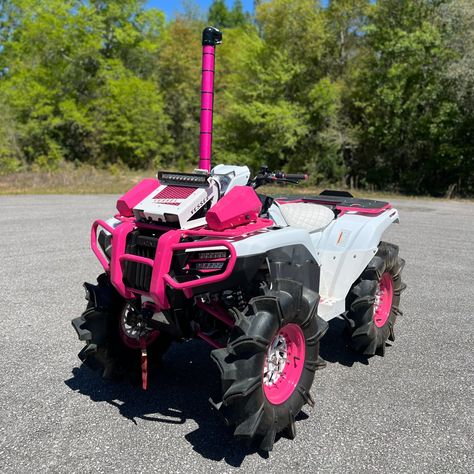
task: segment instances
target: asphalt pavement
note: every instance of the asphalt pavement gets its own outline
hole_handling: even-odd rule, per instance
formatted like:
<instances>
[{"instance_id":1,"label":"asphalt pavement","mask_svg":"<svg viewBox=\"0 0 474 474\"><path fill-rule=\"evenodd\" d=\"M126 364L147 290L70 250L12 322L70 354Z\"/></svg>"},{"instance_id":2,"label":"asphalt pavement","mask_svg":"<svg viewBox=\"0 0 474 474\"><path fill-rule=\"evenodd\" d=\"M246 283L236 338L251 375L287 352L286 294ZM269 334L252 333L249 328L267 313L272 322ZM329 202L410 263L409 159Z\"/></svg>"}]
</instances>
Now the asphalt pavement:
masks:
<instances>
[{"instance_id":1,"label":"asphalt pavement","mask_svg":"<svg viewBox=\"0 0 474 474\"><path fill-rule=\"evenodd\" d=\"M280 439L268 457L240 445L212 412L206 400L219 384L217 370L209 357L210 347L199 341L175 345L164 357L164 367L153 376L148 392L124 383L107 383L81 364L76 355L84 343L79 342L69 321L81 313L85 305L82 281L93 281L101 268L89 248L89 227L94 218L107 218L114 213L115 196L0 196L0 289L1 299L0 342L0 473L58 472L220 472L297 473L474 473L474 327L474 203L424 200L402 200L394 202L401 214L401 224L391 227L384 239L398 244L406 264L403 277L408 286L402 297L403 316L397 322L395 344L387 349L385 357L363 358L352 353L347 347L341 320L334 320L322 343L321 354L328 362L327 368L317 372L312 392L316 407L305 407L296 424L296 440Z\"/></svg>"}]
</instances>

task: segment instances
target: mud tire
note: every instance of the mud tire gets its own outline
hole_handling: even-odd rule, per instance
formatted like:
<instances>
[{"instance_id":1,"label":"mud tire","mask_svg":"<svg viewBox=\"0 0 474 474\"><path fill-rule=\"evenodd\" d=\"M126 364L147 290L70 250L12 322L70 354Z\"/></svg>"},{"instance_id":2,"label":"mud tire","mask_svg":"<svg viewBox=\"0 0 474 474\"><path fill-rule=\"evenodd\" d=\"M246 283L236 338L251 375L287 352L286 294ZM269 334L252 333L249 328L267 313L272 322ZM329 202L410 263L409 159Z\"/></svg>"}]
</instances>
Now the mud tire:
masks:
<instances>
[{"instance_id":1,"label":"mud tire","mask_svg":"<svg viewBox=\"0 0 474 474\"><path fill-rule=\"evenodd\" d=\"M235 436L257 446L260 450L271 451L276 437L280 432L293 440L296 434L295 420L304 404L315 405L310 392L316 370L324 366L324 362L319 356L319 341L327 329L327 323L317 316L319 298L318 294L304 288L300 283L287 279L281 279L274 282L272 291L267 291L265 295L253 298L243 312L235 311L236 323L232 331L226 348L214 350L211 356L220 369L222 385L222 395L221 402L213 404L223 417L227 425L232 427ZM267 351L271 342L280 329L289 324L298 325L304 336L305 355L302 371L296 386L287 400L280 404L272 404L267 397L263 385L263 372Z\"/></svg>"},{"instance_id":2,"label":"mud tire","mask_svg":"<svg viewBox=\"0 0 474 474\"><path fill-rule=\"evenodd\" d=\"M402 314L399 308L401 292L405 289L401 276L405 261L398 256L399 250L397 246L386 242L381 242L376 254L369 263L359 278L352 287L346 301L348 311L346 318L350 325L351 346L355 350L367 356L385 355L386 340L395 341L394 327L397 317ZM392 283L392 300L387 319L380 328L376 323L374 313L376 306L376 296L383 274L388 274Z\"/></svg>"},{"instance_id":3,"label":"mud tire","mask_svg":"<svg viewBox=\"0 0 474 474\"><path fill-rule=\"evenodd\" d=\"M120 296L111 284L107 274L102 274L97 279L97 285L89 285L89 294L93 293L94 297L89 300L86 309L80 317L71 322L79 334L79 338L87 343L78 355L83 364L96 371L105 379L120 379L127 378L135 382L139 382L141 352L137 349L132 349L125 344L120 336L119 331L120 318L126 302ZM162 357L169 347L172 341L170 337L164 334L159 334L155 340L147 346L148 357L151 369L155 365L160 363Z\"/></svg>"}]
</instances>

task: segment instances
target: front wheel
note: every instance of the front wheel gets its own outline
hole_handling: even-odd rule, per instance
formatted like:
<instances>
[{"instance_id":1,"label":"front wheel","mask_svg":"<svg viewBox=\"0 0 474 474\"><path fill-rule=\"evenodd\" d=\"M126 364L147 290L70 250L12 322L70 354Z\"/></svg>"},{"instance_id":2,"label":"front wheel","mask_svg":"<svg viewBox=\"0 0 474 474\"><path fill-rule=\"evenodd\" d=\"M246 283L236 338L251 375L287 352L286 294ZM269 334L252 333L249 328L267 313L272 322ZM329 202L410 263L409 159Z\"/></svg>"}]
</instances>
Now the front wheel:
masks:
<instances>
[{"instance_id":1,"label":"front wheel","mask_svg":"<svg viewBox=\"0 0 474 474\"><path fill-rule=\"evenodd\" d=\"M270 451L278 433L282 432L292 439L295 435L295 419L304 404L314 405L310 392L315 371L325 363L319 357L319 341L328 325L317 316L318 294L303 288L301 284L290 280L276 280L271 291L250 301L244 312L235 311L237 318L226 348L214 350L212 356L220 370L222 382L222 401L215 405L224 417L228 425L233 428L235 436L250 442L255 441L262 450Z\"/></svg>"},{"instance_id":2,"label":"front wheel","mask_svg":"<svg viewBox=\"0 0 474 474\"><path fill-rule=\"evenodd\" d=\"M79 318L74 319L72 323L78 333L80 339L85 341L86 345L79 354L81 361L90 368L97 371L105 378L117 379L125 377L137 378L140 373L141 363L141 349L146 346L150 362L159 361L170 345L172 341L168 336L155 331L142 331L135 322L133 316L133 306L121 298L110 282L108 275L102 274L97 279L98 285L85 284L88 291L88 302L86 310Z\"/></svg>"}]
</instances>

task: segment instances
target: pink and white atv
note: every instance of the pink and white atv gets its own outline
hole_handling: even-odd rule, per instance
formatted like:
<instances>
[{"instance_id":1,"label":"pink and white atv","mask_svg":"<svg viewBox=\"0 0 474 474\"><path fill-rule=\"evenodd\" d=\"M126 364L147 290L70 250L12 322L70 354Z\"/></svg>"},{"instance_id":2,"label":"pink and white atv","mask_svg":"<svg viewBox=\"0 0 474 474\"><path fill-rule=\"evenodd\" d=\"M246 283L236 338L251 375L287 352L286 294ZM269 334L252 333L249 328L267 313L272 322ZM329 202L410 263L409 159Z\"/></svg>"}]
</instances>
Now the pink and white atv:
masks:
<instances>
[{"instance_id":1,"label":"pink and white atv","mask_svg":"<svg viewBox=\"0 0 474 474\"><path fill-rule=\"evenodd\" d=\"M354 198L346 192L325 192L315 197L273 199L256 193L255 189L266 183L297 182L306 176L274 173L264 167L253 179L247 166L218 165L211 169L212 116L215 48L223 36L215 28L206 28L203 33L203 60L200 163L194 173L159 172L157 179L145 179L119 199L115 217L107 221L97 220L92 226L91 247L104 269L96 285L85 283L87 310L72 322L80 339L87 343L79 355L84 364L100 370L105 377L117 377L132 373L141 374L143 389L147 386L148 362L158 361L172 342L200 338L215 348L210 354L221 372L222 398L211 403L223 416L237 437L253 441L263 450L271 450L277 433L295 437L295 419L304 404L314 405L310 392L315 371L326 364L319 355L319 344L330 319L343 316L349 323L353 348L367 355L384 354L386 341L393 340L402 284L400 275L404 264L395 245L381 242L382 233L393 223L398 221L398 212L388 203Z\"/></svg>"}]
</instances>

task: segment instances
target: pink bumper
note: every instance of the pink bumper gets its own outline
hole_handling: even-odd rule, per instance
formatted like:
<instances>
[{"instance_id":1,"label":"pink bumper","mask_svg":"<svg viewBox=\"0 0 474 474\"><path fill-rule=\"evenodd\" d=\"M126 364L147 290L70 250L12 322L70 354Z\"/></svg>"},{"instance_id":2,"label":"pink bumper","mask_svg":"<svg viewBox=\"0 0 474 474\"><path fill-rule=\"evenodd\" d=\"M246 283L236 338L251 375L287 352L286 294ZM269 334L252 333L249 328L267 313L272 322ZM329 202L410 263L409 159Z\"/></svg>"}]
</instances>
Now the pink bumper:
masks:
<instances>
[{"instance_id":1,"label":"pink bumper","mask_svg":"<svg viewBox=\"0 0 474 474\"><path fill-rule=\"evenodd\" d=\"M165 309L170 308L165 291L167 285L174 289L183 291L187 297L191 297L191 289L200 286L216 283L227 279L233 271L237 257L235 249L232 244L225 240L217 239L196 241L181 243L181 239L189 234L185 230L169 230L159 238L154 260L147 258L125 253L127 235L136 228L135 223L126 220L114 229L103 220L97 220L92 224L91 235L91 247L106 272L110 273L111 282L120 294L125 298L132 298L137 294L145 294L153 299L158 308ZM229 257L226 267L222 273L184 282L178 282L169 274L173 253L179 250L215 247L226 247L229 252ZM149 265L152 269L152 274L149 293L145 293L135 289L127 288L123 282L123 269L126 261ZM97 243L97 230L99 226L112 234L112 253L110 263L102 252Z\"/></svg>"}]
</instances>

